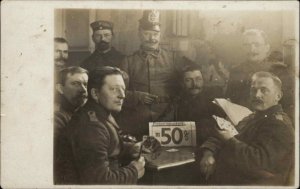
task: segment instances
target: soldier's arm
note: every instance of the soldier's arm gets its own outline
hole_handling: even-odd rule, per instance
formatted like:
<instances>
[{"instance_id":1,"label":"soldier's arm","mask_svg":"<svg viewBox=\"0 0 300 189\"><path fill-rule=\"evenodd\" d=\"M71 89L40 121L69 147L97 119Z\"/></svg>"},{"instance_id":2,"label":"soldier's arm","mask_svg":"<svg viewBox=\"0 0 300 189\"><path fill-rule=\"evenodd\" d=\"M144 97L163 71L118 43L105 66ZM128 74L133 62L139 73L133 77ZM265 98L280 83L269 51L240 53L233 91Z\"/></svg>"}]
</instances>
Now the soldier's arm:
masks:
<instances>
[{"instance_id":1,"label":"soldier's arm","mask_svg":"<svg viewBox=\"0 0 300 189\"><path fill-rule=\"evenodd\" d=\"M130 164L127 166L121 167L117 169L110 169L109 164L108 156L108 152L110 148L110 137L108 132L103 125L103 127L94 127L86 126L89 127L80 130L76 139L77 144L73 146L74 151L76 158L76 164L78 168L80 176L81 183L86 184L134 184L137 182L138 174L137 170L134 166Z\"/></svg>"},{"instance_id":2,"label":"soldier's arm","mask_svg":"<svg viewBox=\"0 0 300 189\"><path fill-rule=\"evenodd\" d=\"M126 86L127 90L126 91L126 97L123 105L126 107L134 107L138 105L139 104L151 104L156 100L157 96L146 92L138 91L132 89L131 84L131 80L132 72L130 69L130 61L128 57L125 57L120 66L120 69L126 73L127 73Z\"/></svg>"},{"instance_id":3,"label":"soldier's arm","mask_svg":"<svg viewBox=\"0 0 300 189\"><path fill-rule=\"evenodd\" d=\"M198 153L201 154L205 151L207 150L211 151L214 155L216 155L222 147L222 141L214 137L208 137L208 138L198 149Z\"/></svg>"},{"instance_id":4,"label":"soldier's arm","mask_svg":"<svg viewBox=\"0 0 300 189\"><path fill-rule=\"evenodd\" d=\"M224 147L221 153L225 152L224 161L241 170L246 172L258 170L259 171L263 170L268 171L278 165L281 161L285 159L293 149L294 139L294 135L292 130L286 125L282 122L274 120L272 120L266 125L262 125L259 131L254 134L253 139L250 143L246 143L240 140L236 137L234 137L225 142Z\"/></svg>"},{"instance_id":5,"label":"soldier's arm","mask_svg":"<svg viewBox=\"0 0 300 189\"><path fill-rule=\"evenodd\" d=\"M136 93L135 95L135 91L132 91L130 88L130 79L131 75L129 68L129 58L127 57L125 57L122 61L120 65L120 69L126 73L128 77L126 83L126 97L123 105L127 107L134 106L138 104L138 99Z\"/></svg>"}]
</instances>

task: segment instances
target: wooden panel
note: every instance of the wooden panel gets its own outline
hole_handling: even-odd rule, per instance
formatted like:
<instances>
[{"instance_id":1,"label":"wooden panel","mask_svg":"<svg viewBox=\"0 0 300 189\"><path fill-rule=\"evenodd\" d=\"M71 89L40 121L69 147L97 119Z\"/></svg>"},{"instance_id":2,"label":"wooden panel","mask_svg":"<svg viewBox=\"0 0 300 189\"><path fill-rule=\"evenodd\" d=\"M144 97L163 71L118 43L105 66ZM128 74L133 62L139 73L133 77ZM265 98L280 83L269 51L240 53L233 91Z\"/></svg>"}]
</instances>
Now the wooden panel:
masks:
<instances>
[{"instance_id":1,"label":"wooden panel","mask_svg":"<svg viewBox=\"0 0 300 189\"><path fill-rule=\"evenodd\" d=\"M89 50L89 10L87 9L67 9L66 12L66 37L69 43L69 45L70 51L74 51Z\"/></svg>"}]
</instances>

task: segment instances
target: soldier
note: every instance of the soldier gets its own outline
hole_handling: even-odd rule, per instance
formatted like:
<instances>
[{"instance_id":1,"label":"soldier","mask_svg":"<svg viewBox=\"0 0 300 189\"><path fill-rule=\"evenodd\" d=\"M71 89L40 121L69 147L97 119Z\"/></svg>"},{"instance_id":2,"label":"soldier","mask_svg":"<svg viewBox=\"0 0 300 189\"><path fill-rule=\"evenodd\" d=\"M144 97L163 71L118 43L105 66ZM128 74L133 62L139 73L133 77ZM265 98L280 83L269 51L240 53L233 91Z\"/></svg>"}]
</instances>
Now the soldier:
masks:
<instances>
[{"instance_id":1,"label":"soldier","mask_svg":"<svg viewBox=\"0 0 300 189\"><path fill-rule=\"evenodd\" d=\"M179 68L175 63L170 52L160 47L161 36L159 18L159 12L155 10L147 10L143 12L143 16L139 21L139 36L141 43L140 49L126 58L120 67L129 75L129 83L127 95L124 106L124 110L120 115L119 120L127 131L139 138L148 133L148 123L151 121L169 121L174 120L174 110L172 113L171 102L173 97L178 93L177 89Z\"/></svg>"},{"instance_id":2,"label":"soldier","mask_svg":"<svg viewBox=\"0 0 300 189\"><path fill-rule=\"evenodd\" d=\"M209 92L205 89L204 85L204 81L202 75L200 67L196 65L191 65L184 68L183 70L181 80L182 78L183 91L177 104L176 113L176 121L196 121L197 137L197 142L199 146L203 141L210 135L209 128L216 124L215 120L213 119L212 115L217 115L221 117L226 117L225 113L216 105L212 103Z\"/></svg>"},{"instance_id":3,"label":"soldier","mask_svg":"<svg viewBox=\"0 0 300 189\"><path fill-rule=\"evenodd\" d=\"M92 39L95 44L95 51L85 60L83 62L80 66L86 69L90 72L98 67L106 66L119 67L124 57L124 55L118 51L113 47L112 46L112 40L114 35L113 30L113 23L106 21L101 20L91 23L90 25L93 31L92 38Z\"/></svg>"},{"instance_id":4,"label":"soldier","mask_svg":"<svg viewBox=\"0 0 300 189\"><path fill-rule=\"evenodd\" d=\"M252 76L252 80L250 94L252 106L255 112L242 120L237 126L238 134L234 136L232 133L226 130L216 130L216 138L212 138L205 142L201 147L203 155L200 165L200 169L207 178L212 174L211 179L211 184L230 185L288 185L293 177L289 174L294 170L294 130L290 120L278 103L282 96L281 86L281 82L279 78L268 72L257 72Z\"/></svg>"},{"instance_id":5,"label":"soldier","mask_svg":"<svg viewBox=\"0 0 300 189\"><path fill-rule=\"evenodd\" d=\"M60 183L63 176L60 164L60 158L58 153L60 142L60 137L64 129L68 124L73 114L81 107L86 103L88 94L87 93L88 72L84 69L79 67L69 67L60 71L58 76L58 80L56 86L56 91L58 95L55 100L54 113L54 179L55 183Z\"/></svg>"},{"instance_id":6,"label":"soldier","mask_svg":"<svg viewBox=\"0 0 300 189\"><path fill-rule=\"evenodd\" d=\"M54 55L55 67L57 70L58 71L66 67L67 66L68 52L68 42L63 38L55 38L54 41Z\"/></svg>"},{"instance_id":7,"label":"soldier","mask_svg":"<svg viewBox=\"0 0 300 189\"><path fill-rule=\"evenodd\" d=\"M87 93L88 72L84 69L79 67L69 67L64 69L59 72L59 77L58 81L56 85L56 90L59 95L58 96L55 102L55 132L59 132L60 129L66 126L69 121L74 113L81 107L86 103L88 94Z\"/></svg>"},{"instance_id":8,"label":"soldier","mask_svg":"<svg viewBox=\"0 0 300 189\"><path fill-rule=\"evenodd\" d=\"M245 106L249 108L251 107L249 96L249 92L251 81L251 75L258 71L269 71L270 65L267 59L270 49L270 45L266 35L264 31L256 29L247 29L243 34L243 49L246 54L246 61L233 68L230 72L230 76L228 84L226 95L233 102Z\"/></svg>"},{"instance_id":9,"label":"soldier","mask_svg":"<svg viewBox=\"0 0 300 189\"><path fill-rule=\"evenodd\" d=\"M144 168L145 162L143 157L139 157L140 142L136 144L124 142L120 135L120 129L112 115L113 112L119 112L122 107L123 101L125 97L125 86L121 71L113 67L102 67L95 70L91 73L88 84L89 98L85 106L80 109L72 118L68 127L66 128L64 133L67 140L63 149L61 149L62 155L62 161L66 164L73 162L77 176L77 184L136 184L138 179L142 177L144 173ZM67 183L76 184L68 180L71 175L74 179L74 174L66 172L65 178ZM128 164L128 159L130 159Z\"/></svg>"}]
</instances>

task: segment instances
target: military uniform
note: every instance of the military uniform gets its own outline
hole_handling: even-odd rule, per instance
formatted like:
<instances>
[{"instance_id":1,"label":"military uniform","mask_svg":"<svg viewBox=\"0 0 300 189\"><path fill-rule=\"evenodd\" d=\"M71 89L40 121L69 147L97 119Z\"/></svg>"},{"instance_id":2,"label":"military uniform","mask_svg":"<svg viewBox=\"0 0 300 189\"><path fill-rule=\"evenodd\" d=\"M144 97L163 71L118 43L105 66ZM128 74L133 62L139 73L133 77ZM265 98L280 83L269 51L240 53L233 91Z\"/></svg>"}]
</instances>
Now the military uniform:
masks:
<instances>
[{"instance_id":1,"label":"military uniform","mask_svg":"<svg viewBox=\"0 0 300 189\"><path fill-rule=\"evenodd\" d=\"M110 113L105 110L102 106L90 101L88 101L85 106L76 113L72 118L68 127L65 129L63 139L63 148L61 148L61 163L66 168L73 168L73 170L65 170L64 183L75 184L134 184L137 182L138 174L137 169L131 164L123 165L121 160L128 159L129 155L127 154L129 146L123 143L118 132L119 132L119 127ZM75 165L72 167L68 165Z\"/></svg>"},{"instance_id":2,"label":"military uniform","mask_svg":"<svg viewBox=\"0 0 300 189\"><path fill-rule=\"evenodd\" d=\"M263 62L255 64L250 62L245 62L233 68L230 72L230 76L227 87L226 94L225 94L228 99L229 97L231 101L237 104L251 108L250 100L249 98L251 81L251 77L255 72L262 71L268 71L270 68L270 63L266 61L263 61Z\"/></svg>"},{"instance_id":3,"label":"military uniform","mask_svg":"<svg viewBox=\"0 0 300 189\"><path fill-rule=\"evenodd\" d=\"M201 149L208 149L215 153L216 161L216 170L212 176L211 180L212 184L229 185L288 185L287 181L294 166L294 130L288 117L282 110L281 105L276 105L263 112L258 112L250 115L240 122L237 126L239 134L223 143L215 139L213 140L209 140L201 146Z\"/></svg>"},{"instance_id":4,"label":"military uniform","mask_svg":"<svg viewBox=\"0 0 300 189\"><path fill-rule=\"evenodd\" d=\"M142 49L125 58L120 68L127 73L129 77L129 84L123 108L124 109L119 116L119 120L128 132L139 137L144 134L148 134L148 122L153 121L170 121L174 120L174 110L171 114L171 100L178 92L180 66L175 63L170 52L160 48L158 51L145 53ZM157 95L158 97L157 101L153 104L149 105L145 105L139 101L139 91Z\"/></svg>"},{"instance_id":5,"label":"military uniform","mask_svg":"<svg viewBox=\"0 0 300 189\"><path fill-rule=\"evenodd\" d=\"M113 67L117 67L119 68L121 63L125 56L120 52L116 50L116 49L112 47L111 50L105 53L103 53L96 49L87 59L83 61L83 62L80 66L85 69L86 69L90 72L94 70L98 67L109 66Z\"/></svg>"},{"instance_id":6,"label":"military uniform","mask_svg":"<svg viewBox=\"0 0 300 189\"><path fill-rule=\"evenodd\" d=\"M63 131L67 126L72 116L75 112L76 111L76 107L75 107L70 103L68 101L64 96L57 94L54 109L54 183L59 184L63 182L64 173L62 172L65 170L62 170L63 166L61 165L61 161L59 153L61 142L61 136L63 133Z\"/></svg>"},{"instance_id":7,"label":"military uniform","mask_svg":"<svg viewBox=\"0 0 300 189\"><path fill-rule=\"evenodd\" d=\"M54 111L54 119L55 133L58 133L62 128L66 127L72 116L75 112L77 108L78 107L74 107L64 96L60 95L57 94L57 102L55 102Z\"/></svg>"}]
</instances>

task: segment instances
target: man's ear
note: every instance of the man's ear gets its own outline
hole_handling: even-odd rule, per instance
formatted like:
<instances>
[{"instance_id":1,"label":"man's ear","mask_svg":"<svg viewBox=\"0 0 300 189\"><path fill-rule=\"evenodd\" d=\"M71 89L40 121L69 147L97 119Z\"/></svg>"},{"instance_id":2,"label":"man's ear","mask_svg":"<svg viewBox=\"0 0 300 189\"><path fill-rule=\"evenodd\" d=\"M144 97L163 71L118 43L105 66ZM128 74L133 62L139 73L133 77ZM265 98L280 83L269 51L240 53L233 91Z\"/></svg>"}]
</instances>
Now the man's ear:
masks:
<instances>
[{"instance_id":1,"label":"man's ear","mask_svg":"<svg viewBox=\"0 0 300 189\"><path fill-rule=\"evenodd\" d=\"M98 101L97 90L98 89L92 88L90 92L91 92L91 96L93 100L96 100L94 101L98 103L99 99Z\"/></svg>"},{"instance_id":2,"label":"man's ear","mask_svg":"<svg viewBox=\"0 0 300 189\"><path fill-rule=\"evenodd\" d=\"M56 86L55 87L59 94L63 95L64 93L63 92L63 88L62 84L56 84Z\"/></svg>"},{"instance_id":3,"label":"man's ear","mask_svg":"<svg viewBox=\"0 0 300 189\"><path fill-rule=\"evenodd\" d=\"M277 102L279 102L283 96L283 92L281 91L279 91L276 95L277 99L276 97Z\"/></svg>"},{"instance_id":4,"label":"man's ear","mask_svg":"<svg viewBox=\"0 0 300 189\"><path fill-rule=\"evenodd\" d=\"M94 37L94 32L91 36L93 42L96 43Z\"/></svg>"}]
</instances>

